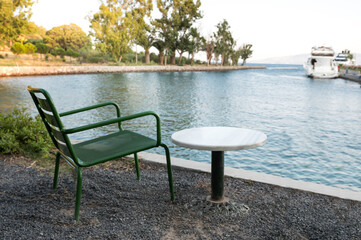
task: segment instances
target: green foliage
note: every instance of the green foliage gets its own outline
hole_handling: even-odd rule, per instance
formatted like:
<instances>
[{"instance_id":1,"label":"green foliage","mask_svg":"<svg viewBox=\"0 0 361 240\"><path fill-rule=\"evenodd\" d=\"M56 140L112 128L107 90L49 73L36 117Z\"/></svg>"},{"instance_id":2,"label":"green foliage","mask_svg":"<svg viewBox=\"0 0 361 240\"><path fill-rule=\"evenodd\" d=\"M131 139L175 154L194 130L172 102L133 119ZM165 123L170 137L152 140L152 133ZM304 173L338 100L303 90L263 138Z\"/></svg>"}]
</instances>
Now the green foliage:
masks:
<instances>
[{"instance_id":1,"label":"green foliage","mask_svg":"<svg viewBox=\"0 0 361 240\"><path fill-rule=\"evenodd\" d=\"M214 38L216 42L215 51L216 55L221 55L222 59L221 60L221 64L224 65L228 63L228 58L229 58L235 44L234 38L233 37L230 31L230 26L226 20L224 19L223 21L217 24L217 32L214 34Z\"/></svg>"},{"instance_id":2,"label":"green foliage","mask_svg":"<svg viewBox=\"0 0 361 240\"><path fill-rule=\"evenodd\" d=\"M58 47L54 49L50 52L53 56L59 56L64 57L65 55L65 50L63 48L59 47Z\"/></svg>"},{"instance_id":3,"label":"green foliage","mask_svg":"<svg viewBox=\"0 0 361 240\"><path fill-rule=\"evenodd\" d=\"M65 51L65 55L67 56L74 57L75 58L79 56L79 53L71 49L69 49Z\"/></svg>"},{"instance_id":4,"label":"green foliage","mask_svg":"<svg viewBox=\"0 0 361 240\"><path fill-rule=\"evenodd\" d=\"M49 47L45 44L41 42L36 43L35 45L37 49L36 53L37 52L41 54L47 54L49 51Z\"/></svg>"},{"instance_id":5,"label":"green foliage","mask_svg":"<svg viewBox=\"0 0 361 240\"><path fill-rule=\"evenodd\" d=\"M0 45L10 43L10 46L12 41L15 41L20 34L26 32L28 24L28 20L31 15L31 7L34 2L33 0L0 0Z\"/></svg>"},{"instance_id":6,"label":"green foliage","mask_svg":"<svg viewBox=\"0 0 361 240\"><path fill-rule=\"evenodd\" d=\"M150 62L158 62L159 61L159 57L154 53L150 53Z\"/></svg>"},{"instance_id":7,"label":"green foliage","mask_svg":"<svg viewBox=\"0 0 361 240\"><path fill-rule=\"evenodd\" d=\"M32 43L34 44L37 42L42 42L44 37L45 37L46 33L47 32L45 28L41 26L37 26L34 22L28 22L27 28L25 32L24 31L25 36L29 41L32 40L33 40ZM36 42L33 42L34 41Z\"/></svg>"},{"instance_id":8,"label":"green foliage","mask_svg":"<svg viewBox=\"0 0 361 240\"><path fill-rule=\"evenodd\" d=\"M36 46L35 46L31 43L29 42L25 44L24 47L24 52L27 54L31 54L35 53L37 49Z\"/></svg>"},{"instance_id":9,"label":"green foliage","mask_svg":"<svg viewBox=\"0 0 361 240\"><path fill-rule=\"evenodd\" d=\"M35 119L31 117L29 113L26 112L26 109L22 108L17 108L7 114L0 113L0 154L24 154L25 156L32 157L48 156L49 152L53 147L53 145L46 129L39 115Z\"/></svg>"},{"instance_id":10,"label":"green foliage","mask_svg":"<svg viewBox=\"0 0 361 240\"><path fill-rule=\"evenodd\" d=\"M192 57L191 63L193 66L194 57L195 53L199 52L202 48L204 45L206 41L204 37L203 38L197 28L191 28L190 31L189 39L189 43L186 49L187 49L188 53L193 56Z\"/></svg>"},{"instance_id":11,"label":"green foliage","mask_svg":"<svg viewBox=\"0 0 361 240\"><path fill-rule=\"evenodd\" d=\"M158 34L156 44L158 46L154 46L159 50L160 55L164 55L164 51L171 53L171 63L175 65L175 54L177 50L180 55L179 61L182 61L182 54L187 51L190 44L189 40L191 28L195 21L202 17L200 10L201 3L200 0L180 0L157 0L157 5L158 9L161 14L160 18L154 20L153 23L156 27Z\"/></svg>"},{"instance_id":12,"label":"green foliage","mask_svg":"<svg viewBox=\"0 0 361 240\"><path fill-rule=\"evenodd\" d=\"M52 28L50 31L46 32L46 37L45 35L44 41L51 49L59 47L64 49L65 51L71 49L77 51L82 48L91 46L90 38L86 34L80 27L75 24L68 25L64 25L57 27Z\"/></svg>"},{"instance_id":13,"label":"green foliage","mask_svg":"<svg viewBox=\"0 0 361 240\"><path fill-rule=\"evenodd\" d=\"M95 50L83 49L81 49L79 53L79 57L80 57L82 63L104 63L108 62L113 61L113 59L111 55Z\"/></svg>"},{"instance_id":14,"label":"green foliage","mask_svg":"<svg viewBox=\"0 0 361 240\"><path fill-rule=\"evenodd\" d=\"M239 58L240 58L242 53L242 49L240 46L238 49L234 49L231 54L231 57L232 63L234 66L238 65Z\"/></svg>"},{"instance_id":15,"label":"green foliage","mask_svg":"<svg viewBox=\"0 0 361 240\"><path fill-rule=\"evenodd\" d=\"M153 45L155 41L155 30L154 26L148 25L149 24L144 24L144 28L139 31L136 38L135 43L145 49L145 63L148 64L150 63L150 52L149 50Z\"/></svg>"},{"instance_id":16,"label":"green foliage","mask_svg":"<svg viewBox=\"0 0 361 240\"><path fill-rule=\"evenodd\" d=\"M23 44L19 42L16 42L16 43L12 45L11 50L10 48L11 52L12 52L17 55L25 53L25 48Z\"/></svg>"},{"instance_id":17,"label":"green foliage","mask_svg":"<svg viewBox=\"0 0 361 240\"><path fill-rule=\"evenodd\" d=\"M240 54L243 61L242 66L246 64L246 60L252 56L253 50L250 48L252 48L252 44L243 44L242 48L240 49L241 53Z\"/></svg>"},{"instance_id":18,"label":"green foliage","mask_svg":"<svg viewBox=\"0 0 361 240\"><path fill-rule=\"evenodd\" d=\"M120 62L124 54L128 52L132 43L134 42L141 29L142 31L144 24L144 16L148 15L149 17L152 9L152 0L103 0L98 12L94 14L90 20L92 30L92 35L95 39L95 44L98 50L102 51L102 52L111 54L116 61Z\"/></svg>"}]
</instances>

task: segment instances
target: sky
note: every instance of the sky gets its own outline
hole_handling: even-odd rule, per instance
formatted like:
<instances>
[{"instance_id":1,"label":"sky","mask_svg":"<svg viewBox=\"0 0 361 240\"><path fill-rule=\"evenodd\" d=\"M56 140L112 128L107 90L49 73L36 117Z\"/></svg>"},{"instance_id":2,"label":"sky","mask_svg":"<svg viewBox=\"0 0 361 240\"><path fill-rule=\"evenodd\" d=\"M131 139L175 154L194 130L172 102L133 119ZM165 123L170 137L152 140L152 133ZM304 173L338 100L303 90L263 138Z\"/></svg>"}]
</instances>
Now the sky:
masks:
<instances>
[{"instance_id":1,"label":"sky","mask_svg":"<svg viewBox=\"0 0 361 240\"><path fill-rule=\"evenodd\" d=\"M358 25L361 21L361 0L259 0L201 0L201 10L204 17L196 23L205 37L216 31L216 25L225 18L231 26L231 31L239 46L246 42L253 45L253 60L294 55L310 53L312 46L331 46L337 53L347 48L353 53L361 53L361 32ZM31 21L49 30L53 27L73 23L78 24L87 34L90 29L87 17L98 10L100 4L98 0L38 0L33 7L33 14Z\"/></svg>"}]
</instances>

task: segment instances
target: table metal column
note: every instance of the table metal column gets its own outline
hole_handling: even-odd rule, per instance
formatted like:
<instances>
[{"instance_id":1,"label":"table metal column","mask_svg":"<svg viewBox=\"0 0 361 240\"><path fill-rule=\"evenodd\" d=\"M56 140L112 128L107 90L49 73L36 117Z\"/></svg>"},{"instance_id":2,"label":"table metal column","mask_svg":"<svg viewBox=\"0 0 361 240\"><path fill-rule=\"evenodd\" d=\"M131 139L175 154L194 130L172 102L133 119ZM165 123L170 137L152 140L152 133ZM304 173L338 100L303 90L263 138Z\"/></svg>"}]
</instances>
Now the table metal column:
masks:
<instances>
[{"instance_id":1,"label":"table metal column","mask_svg":"<svg viewBox=\"0 0 361 240\"><path fill-rule=\"evenodd\" d=\"M224 200L224 152L222 151L212 151L212 156L211 177L211 185L212 191L210 200L212 201L221 202Z\"/></svg>"}]
</instances>

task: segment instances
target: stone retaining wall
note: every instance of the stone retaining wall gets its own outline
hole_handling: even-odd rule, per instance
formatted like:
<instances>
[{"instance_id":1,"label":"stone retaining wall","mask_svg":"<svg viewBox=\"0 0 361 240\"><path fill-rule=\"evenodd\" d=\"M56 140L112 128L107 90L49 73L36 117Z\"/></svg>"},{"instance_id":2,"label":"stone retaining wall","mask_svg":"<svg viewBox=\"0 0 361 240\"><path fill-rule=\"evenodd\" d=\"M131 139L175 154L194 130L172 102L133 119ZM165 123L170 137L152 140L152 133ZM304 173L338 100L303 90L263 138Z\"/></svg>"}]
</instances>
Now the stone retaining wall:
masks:
<instances>
[{"instance_id":1,"label":"stone retaining wall","mask_svg":"<svg viewBox=\"0 0 361 240\"><path fill-rule=\"evenodd\" d=\"M348 80L354 81L356 82L360 82L361 84L361 76L359 73L358 75L352 74L340 73L340 78L342 78Z\"/></svg>"},{"instance_id":2,"label":"stone retaining wall","mask_svg":"<svg viewBox=\"0 0 361 240\"><path fill-rule=\"evenodd\" d=\"M173 72L196 71L228 71L233 70L256 69L263 69L266 67L260 66L207 66L142 66L61 66L41 67L35 66L31 67L25 66L19 67L0 67L0 77L19 76L44 75L51 75L74 74L82 74L105 73L111 73L134 72Z\"/></svg>"}]
</instances>

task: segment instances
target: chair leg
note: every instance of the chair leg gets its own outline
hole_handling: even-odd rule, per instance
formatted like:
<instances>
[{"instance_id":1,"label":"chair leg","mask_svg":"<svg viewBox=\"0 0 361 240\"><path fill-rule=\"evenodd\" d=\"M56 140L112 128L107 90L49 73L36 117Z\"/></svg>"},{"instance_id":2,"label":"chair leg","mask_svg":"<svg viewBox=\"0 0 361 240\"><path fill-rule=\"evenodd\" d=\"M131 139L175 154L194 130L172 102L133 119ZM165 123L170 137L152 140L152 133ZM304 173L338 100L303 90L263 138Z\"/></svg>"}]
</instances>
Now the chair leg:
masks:
<instances>
[{"instance_id":1,"label":"chair leg","mask_svg":"<svg viewBox=\"0 0 361 240\"><path fill-rule=\"evenodd\" d=\"M79 218L80 206L81 197L82 183L82 170L79 166L76 170L77 170L77 184L76 195L75 212L75 219L77 222Z\"/></svg>"},{"instance_id":2,"label":"chair leg","mask_svg":"<svg viewBox=\"0 0 361 240\"><path fill-rule=\"evenodd\" d=\"M56 157L55 169L54 174L53 185L53 189L56 189L58 184L58 176L59 170L60 158L60 154L61 153L57 152Z\"/></svg>"},{"instance_id":3,"label":"chair leg","mask_svg":"<svg viewBox=\"0 0 361 240\"><path fill-rule=\"evenodd\" d=\"M134 153L135 167L136 167L137 179L140 180L141 179L140 175L140 171L138 158L137 153Z\"/></svg>"},{"instance_id":4,"label":"chair leg","mask_svg":"<svg viewBox=\"0 0 361 240\"><path fill-rule=\"evenodd\" d=\"M170 153L168 148L167 145L163 144L160 145L165 149L167 165L168 177L170 192L171 196L171 200L174 201L174 192L173 187L172 170L170 157Z\"/></svg>"}]
</instances>

